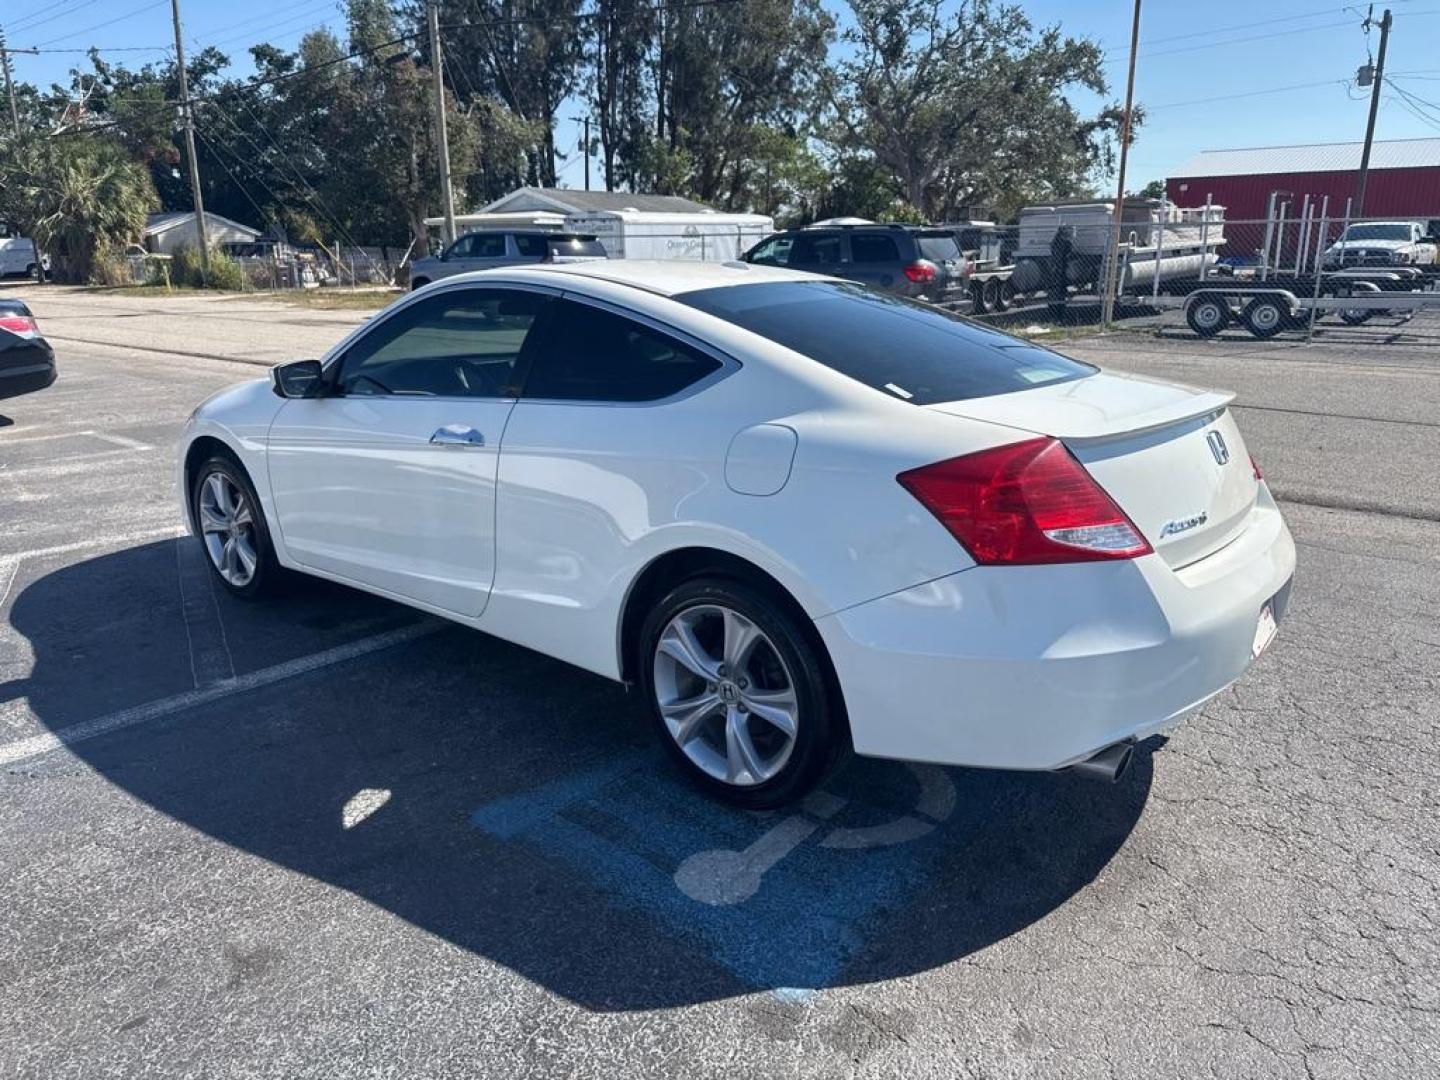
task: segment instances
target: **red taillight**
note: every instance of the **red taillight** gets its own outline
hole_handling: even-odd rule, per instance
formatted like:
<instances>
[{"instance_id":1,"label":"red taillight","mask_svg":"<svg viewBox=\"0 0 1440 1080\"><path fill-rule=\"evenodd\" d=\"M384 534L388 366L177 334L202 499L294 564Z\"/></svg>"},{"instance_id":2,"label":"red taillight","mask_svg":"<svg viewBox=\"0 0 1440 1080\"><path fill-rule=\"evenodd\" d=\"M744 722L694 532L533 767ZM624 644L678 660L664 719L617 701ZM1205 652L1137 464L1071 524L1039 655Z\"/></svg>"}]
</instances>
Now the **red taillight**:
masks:
<instances>
[{"instance_id":1,"label":"red taillight","mask_svg":"<svg viewBox=\"0 0 1440 1080\"><path fill-rule=\"evenodd\" d=\"M1153 550L1128 517L1057 439L1038 438L936 463L900 474L897 479L956 537L979 564L1037 564L1135 558Z\"/></svg>"},{"instance_id":2,"label":"red taillight","mask_svg":"<svg viewBox=\"0 0 1440 1080\"><path fill-rule=\"evenodd\" d=\"M1263 474L1252 452L1250 455L1250 460L1254 477L1257 482L1263 481Z\"/></svg>"},{"instance_id":3,"label":"red taillight","mask_svg":"<svg viewBox=\"0 0 1440 1080\"><path fill-rule=\"evenodd\" d=\"M29 316L14 314L0 315L0 329L16 333L38 333L38 328L33 318Z\"/></svg>"},{"instance_id":4,"label":"red taillight","mask_svg":"<svg viewBox=\"0 0 1440 1080\"><path fill-rule=\"evenodd\" d=\"M933 264L922 261L918 261L905 267L903 272L907 279L913 283L919 284L932 283L936 278L936 270Z\"/></svg>"}]
</instances>

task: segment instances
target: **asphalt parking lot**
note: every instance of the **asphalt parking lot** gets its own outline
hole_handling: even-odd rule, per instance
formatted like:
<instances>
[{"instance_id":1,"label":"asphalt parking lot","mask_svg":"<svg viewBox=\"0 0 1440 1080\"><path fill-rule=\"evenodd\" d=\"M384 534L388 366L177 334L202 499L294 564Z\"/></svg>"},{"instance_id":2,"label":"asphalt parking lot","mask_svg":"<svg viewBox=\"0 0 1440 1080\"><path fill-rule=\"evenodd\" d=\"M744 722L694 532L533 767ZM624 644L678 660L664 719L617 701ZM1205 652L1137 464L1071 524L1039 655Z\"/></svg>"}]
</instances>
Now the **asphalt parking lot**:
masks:
<instances>
[{"instance_id":1,"label":"asphalt parking lot","mask_svg":"<svg viewBox=\"0 0 1440 1080\"><path fill-rule=\"evenodd\" d=\"M172 478L172 441L190 409L211 391L262 372L218 356L273 358L334 338L362 315L339 312L301 328L178 302L160 322L141 311L129 340L85 296L26 291L59 352L62 376L50 390L0 403L0 1074L29 1077L1124 1077L1419 1077L1440 1075L1440 624L1440 339L1335 334L1314 345L1130 334L1081 340L1068 351L1115 367L1238 391L1237 420L1285 508L1301 557L1282 637L1244 679L1168 740L1147 742L1121 785L855 761L803 807L760 817L704 802L671 776L622 688L540 656L339 587L298 580L281 603L246 606L212 588L198 545L182 537ZM729 890L706 890L705 865L736 866Z\"/></svg>"}]
</instances>

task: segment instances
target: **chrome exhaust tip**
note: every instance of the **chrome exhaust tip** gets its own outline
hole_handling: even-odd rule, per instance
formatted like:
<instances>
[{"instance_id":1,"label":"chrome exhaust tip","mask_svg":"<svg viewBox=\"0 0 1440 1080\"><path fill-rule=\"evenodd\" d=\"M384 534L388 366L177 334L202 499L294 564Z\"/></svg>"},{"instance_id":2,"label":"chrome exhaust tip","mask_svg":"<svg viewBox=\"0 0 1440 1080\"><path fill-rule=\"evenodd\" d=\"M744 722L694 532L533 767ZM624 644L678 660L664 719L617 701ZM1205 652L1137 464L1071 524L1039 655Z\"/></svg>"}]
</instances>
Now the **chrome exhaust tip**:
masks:
<instances>
[{"instance_id":1,"label":"chrome exhaust tip","mask_svg":"<svg viewBox=\"0 0 1440 1080\"><path fill-rule=\"evenodd\" d=\"M1134 744L1129 741L1122 741L1104 748L1090 757L1071 766L1067 770L1085 778L1108 783L1118 782L1127 771L1133 758Z\"/></svg>"}]
</instances>

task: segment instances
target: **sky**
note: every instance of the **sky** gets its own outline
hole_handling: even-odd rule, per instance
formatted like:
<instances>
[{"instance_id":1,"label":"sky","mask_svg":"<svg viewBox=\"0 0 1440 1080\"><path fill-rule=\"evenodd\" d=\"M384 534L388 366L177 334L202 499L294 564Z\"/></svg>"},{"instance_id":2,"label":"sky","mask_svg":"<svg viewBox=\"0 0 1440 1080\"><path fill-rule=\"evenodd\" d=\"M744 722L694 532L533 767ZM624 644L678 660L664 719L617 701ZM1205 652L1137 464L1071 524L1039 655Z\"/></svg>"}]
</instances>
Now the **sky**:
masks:
<instances>
[{"instance_id":1,"label":"sky","mask_svg":"<svg viewBox=\"0 0 1440 1080\"><path fill-rule=\"evenodd\" d=\"M1378 46L1378 28L1367 37L1361 27L1368 6L1304 0L1143 0L1135 96L1148 114L1130 153L1127 189L1176 172L1200 150L1363 139L1369 93L1352 85L1356 70ZM45 53L12 57L17 78L42 85L70 82L69 73L92 44L108 50L107 59L135 66L164 57L173 39L169 0L0 0L0 21L12 47L40 47ZM1395 13L1386 70L1409 99L1386 86L1377 123L1377 140L1440 136L1440 0L1390 0L1387 6ZM248 46L265 41L292 49L308 31L327 24L344 34L337 0L181 0L187 50L211 43L230 53L237 74L249 73ZM1058 24L1070 35L1088 37L1104 46L1111 93L1103 99L1083 90L1070 95L1080 109L1092 111L1103 101L1123 99L1132 9L1131 0L1021 0L1020 5L1037 26ZM573 152L560 171L561 186L581 186L583 160ZM561 121L557 142L572 149L579 144L578 123ZM580 114L582 103L562 105L561 118ZM843 20L844 0L824 0Z\"/></svg>"}]
</instances>

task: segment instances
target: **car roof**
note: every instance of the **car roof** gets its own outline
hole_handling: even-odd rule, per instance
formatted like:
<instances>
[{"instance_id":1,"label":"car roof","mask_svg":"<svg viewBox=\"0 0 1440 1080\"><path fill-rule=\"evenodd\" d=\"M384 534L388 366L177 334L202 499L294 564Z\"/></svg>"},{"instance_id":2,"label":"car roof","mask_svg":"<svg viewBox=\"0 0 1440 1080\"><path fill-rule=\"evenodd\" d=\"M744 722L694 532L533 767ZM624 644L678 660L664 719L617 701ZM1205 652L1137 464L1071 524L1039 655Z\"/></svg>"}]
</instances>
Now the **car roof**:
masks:
<instances>
[{"instance_id":1,"label":"car roof","mask_svg":"<svg viewBox=\"0 0 1440 1080\"><path fill-rule=\"evenodd\" d=\"M808 225L792 229L782 230L775 235L784 235L833 231L849 233L862 233L871 231L884 232L902 232L916 234L939 233L949 233L955 231L956 226L946 225L924 225L900 222L894 223L842 223Z\"/></svg>"},{"instance_id":2,"label":"car roof","mask_svg":"<svg viewBox=\"0 0 1440 1080\"><path fill-rule=\"evenodd\" d=\"M567 283L556 279L587 279L628 286L666 296L712 288L775 281L816 280L816 275L740 262L697 262L677 260L635 260L625 259L570 263L538 264L478 271L445 278L446 283L469 281L481 282L501 276L514 281L526 280L563 287Z\"/></svg>"}]
</instances>

